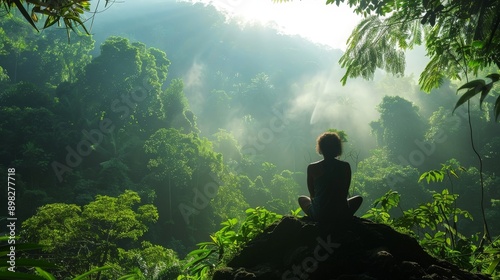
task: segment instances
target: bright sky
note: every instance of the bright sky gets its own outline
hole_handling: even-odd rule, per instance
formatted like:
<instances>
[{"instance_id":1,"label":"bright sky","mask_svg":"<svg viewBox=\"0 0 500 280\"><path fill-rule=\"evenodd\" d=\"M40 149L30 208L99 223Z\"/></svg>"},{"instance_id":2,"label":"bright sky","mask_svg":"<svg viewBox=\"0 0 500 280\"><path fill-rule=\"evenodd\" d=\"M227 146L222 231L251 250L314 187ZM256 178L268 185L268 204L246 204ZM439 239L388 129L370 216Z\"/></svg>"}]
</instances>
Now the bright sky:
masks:
<instances>
[{"instance_id":1,"label":"bright sky","mask_svg":"<svg viewBox=\"0 0 500 280\"><path fill-rule=\"evenodd\" d=\"M144 3L164 3L170 1L199 2L212 4L219 9L232 16L244 21L256 21L268 25L276 27L284 33L293 35L297 34L309 39L314 42L319 43L343 50L345 50L345 44L353 29L361 19L361 16L356 15L347 5L343 4L339 7L335 5L326 5L326 0L290 0L287 2L278 3L272 0L115 0L116 2L108 7L109 9L104 8L104 1L92 1L92 12L95 8L95 5L99 5L98 11L106 10L105 13L112 14L119 16L121 11L128 10L132 7L139 6L144 7ZM105 19L99 19L99 14L96 20L105 21Z\"/></svg>"},{"instance_id":2,"label":"bright sky","mask_svg":"<svg viewBox=\"0 0 500 280\"><path fill-rule=\"evenodd\" d=\"M307 38L314 42L328 45L334 48L345 50L345 44L352 30L361 19L361 17L357 15L346 5L342 5L338 7L335 5L326 5L326 0L296 0L287 2L277 3L269 0L192 0L196 2L210 3L233 16L240 17L250 21L257 21L265 24L270 23L276 26L285 33L292 34L297 34Z\"/></svg>"}]
</instances>

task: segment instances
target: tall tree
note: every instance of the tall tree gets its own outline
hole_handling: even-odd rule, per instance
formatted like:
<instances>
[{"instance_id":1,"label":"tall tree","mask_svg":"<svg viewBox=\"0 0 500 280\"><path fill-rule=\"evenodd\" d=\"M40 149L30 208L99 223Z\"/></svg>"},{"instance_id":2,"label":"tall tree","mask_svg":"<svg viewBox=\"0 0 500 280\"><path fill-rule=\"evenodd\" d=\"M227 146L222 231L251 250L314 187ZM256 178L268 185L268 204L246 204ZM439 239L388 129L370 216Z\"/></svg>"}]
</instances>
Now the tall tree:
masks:
<instances>
[{"instance_id":1,"label":"tall tree","mask_svg":"<svg viewBox=\"0 0 500 280\"><path fill-rule=\"evenodd\" d=\"M148 166L150 173L143 181L153 187L159 200L163 202L159 207L160 216L162 217L158 226L162 227L161 231L166 232L168 236L188 242L193 242L187 237L192 237L198 233L194 231L201 228L208 230L212 230L214 216L210 201L217 195L220 184L219 179L222 172L222 156L214 152L209 141L193 133L186 134L174 128L162 128L153 134L144 144L144 149L149 158ZM177 225L172 228L172 224Z\"/></svg>"},{"instance_id":2,"label":"tall tree","mask_svg":"<svg viewBox=\"0 0 500 280\"><path fill-rule=\"evenodd\" d=\"M40 207L35 215L23 222L22 226L23 238L27 241L42 244L47 252L53 255L64 270L61 278L77 275L96 267L103 266L106 262L118 259L119 243L123 241L137 241L148 229L148 224L158 220L158 213L155 206L151 204L140 205L141 200L138 194L132 191L126 191L117 197L102 196L98 195L95 200L82 207L72 204L59 203L49 204Z\"/></svg>"},{"instance_id":3,"label":"tall tree","mask_svg":"<svg viewBox=\"0 0 500 280\"><path fill-rule=\"evenodd\" d=\"M163 117L160 99L161 87L167 76L169 61L164 53L154 48L147 48L143 43L131 43L127 38L112 36L101 45L101 53L88 64L85 71L85 76L77 85L77 90L81 99L81 104L85 104L84 109L84 117L92 121L98 121L108 117L118 129L127 125L142 133L144 139L158 129L160 121Z\"/></svg>"},{"instance_id":4,"label":"tall tree","mask_svg":"<svg viewBox=\"0 0 500 280\"><path fill-rule=\"evenodd\" d=\"M260 120L266 119L272 116L272 107L275 106L276 96L275 88L269 76L265 73L260 72L251 79L250 82L242 92L235 96L235 100L239 101L243 112L250 115L254 118Z\"/></svg>"},{"instance_id":5,"label":"tall tree","mask_svg":"<svg viewBox=\"0 0 500 280\"><path fill-rule=\"evenodd\" d=\"M81 75L85 65L89 63L91 59L90 52L94 47L94 40L89 36L79 36L74 38L69 45L65 36L56 30L48 30L40 34L36 34L28 24L24 22L17 16L7 15L0 17L0 58L0 66L5 69L12 82L23 81L27 81L42 85L48 83L55 86L64 81L75 82Z\"/></svg>"},{"instance_id":6,"label":"tall tree","mask_svg":"<svg viewBox=\"0 0 500 280\"><path fill-rule=\"evenodd\" d=\"M418 108L410 102L398 96L385 96L379 105L378 110L380 114L380 120L371 123L372 128L378 140L382 140L381 146L386 146L389 154L389 158L394 161L399 161L402 165L401 159L408 161L408 157L412 155L412 151L418 150L417 142L424 140L425 126L423 121L418 113Z\"/></svg>"},{"instance_id":7,"label":"tall tree","mask_svg":"<svg viewBox=\"0 0 500 280\"><path fill-rule=\"evenodd\" d=\"M160 98L164 115L164 127L170 127L181 130L186 133L193 132L197 132L195 116L189 109L188 101L184 94L183 90L184 86L183 81L179 79L173 79L168 88L161 93Z\"/></svg>"}]
</instances>

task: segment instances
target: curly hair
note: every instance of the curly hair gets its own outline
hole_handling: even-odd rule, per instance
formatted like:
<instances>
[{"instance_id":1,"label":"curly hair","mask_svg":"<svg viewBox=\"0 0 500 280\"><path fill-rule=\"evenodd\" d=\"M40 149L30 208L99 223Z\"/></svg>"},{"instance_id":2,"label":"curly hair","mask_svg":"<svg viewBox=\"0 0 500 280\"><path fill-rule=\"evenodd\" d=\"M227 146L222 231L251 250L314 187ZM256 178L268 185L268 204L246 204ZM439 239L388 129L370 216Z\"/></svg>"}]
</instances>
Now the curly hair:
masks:
<instances>
[{"instance_id":1,"label":"curly hair","mask_svg":"<svg viewBox=\"0 0 500 280\"><path fill-rule=\"evenodd\" d=\"M341 139L337 133L333 132L326 132L322 134L317 138L316 150L319 154L328 157L332 157L332 158L340 156L342 153L342 143Z\"/></svg>"}]
</instances>

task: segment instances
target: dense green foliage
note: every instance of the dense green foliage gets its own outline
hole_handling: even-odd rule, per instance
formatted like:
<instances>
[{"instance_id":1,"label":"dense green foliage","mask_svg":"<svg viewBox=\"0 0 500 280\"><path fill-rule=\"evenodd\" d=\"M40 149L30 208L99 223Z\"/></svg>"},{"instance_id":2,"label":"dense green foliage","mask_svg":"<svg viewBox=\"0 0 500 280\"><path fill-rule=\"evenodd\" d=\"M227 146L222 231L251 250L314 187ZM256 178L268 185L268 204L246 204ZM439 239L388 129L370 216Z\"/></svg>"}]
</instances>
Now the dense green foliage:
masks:
<instances>
[{"instance_id":1,"label":"dense green foliage","mask_svg":"<svg viewBox=\"0 0 500 280\"><path fill-rule=\"evenodd\" d=\"M268 226L281 219L282 215L274 213L262 208L250 208L245 211L247 218L238 226L238 219L233 218L221 223L222 228L210 236L211 241L207 242L202 242L197 244L198 248L190 252L187 256L188 262L185 266L188 273L184 276L180 276L179 279L185 279L186 276L193 276L197 279L207 279L215 269L222 267L236 253L249 241L260 233L262 233Z\"/></svg>"},{"instance_id":2,"label":"dense green foliage","mask_svg":"<svg viewBox=\"0 0 500 280\"><path fill-rule=\"evenodd\" d=\"M56 255L63 267L70 271L62 271L61 275L81 274L91 269L105 265L112 259L116 259L119 253L118 243L131 240L135 241L147 231L149 223L158 221L158 213L156 207L150 204L140 206L136 206L140 201L139 195L131 191L127 191L116 198L105 196L97 196L95 201L81 207L73 204L57 203L47 204L39 208L35 215L24 221L21 236L28 242L37 243L44 246L43 251Z\"/></svg>"},{"instance_id":3,"label":"dense green foliage","mask_svg":"<svg viewBox=\"0 0 500 280\"><path fill-rule=\"evenodd\" d=\"M456 108L475 95L481 93L480 102L489 94L494 82L498 81L500 76L496 73L487 73L488 82L482 79L469 81L469 75L477 75L482 70L494 65L500 68L500 16L500 5L498 1L393 1L377 0L369 1L347 0L328 0L327 4L346 2L359 14L363 14L365 18L353 31L348 41L348 48L339 61L347 71L341 81L345 84L348 78L359 77L372 78L376 69L383 69L389 73L403 76L405 68L405 51L424 44L429 61L420 75L419 83L422 89L427 92L442 85L445 79L465 80L467 83L458 89L469 89L457 103ZM497 97L494 108L495 120L500 116L500 97Z\"/></svg>"},{"instance_id":4,"label":"dense green foliage","mask_svg":"<svg viewBox=\"0 0 500 280\"><path fill-rule=\"evenodd\" d=\"M456 204L457 194L450 194L447 188L440 193L434 192L432 202L422 204L417 207L404 210L400 207L400 194L395 191L390 191L375 201L374 206L363 217L382 223L387 224L400 231L417 237L422 247L434 256L451 262L466 270L488 274L497 278L500 273L498 264L500 260L499 249L499 238L484 247L483 243L478 244L478 235L465 236L458 228L458 224L463 222L462 218L472 220L472 217L468 211L458 208ZM423 173L422 177L433 178L442 181L443 176L435 176L435 172ZM402 213L401 217L395 218L390 214L391 209L398 207Z\"/></svg>"},{"instance_id":5,"label":"dense green foliage","mask_svg":"<svg viewBox=\"0 0 500 280\"><path fill-rule=\"evenodd\" d=\"M229 22L213 8L183 3L169 3L176 15L189 15L190 21L179 26L180 17L162 17L162 11L141 15L138 9L135 21L147 23L150 18L164 19L159 26L177 26L172 29L145 25L107 24L95 25L96 37L73 37L70 45L58 43L66 41L66 33L51 29L37 35L21 15L0 17L0 169L16 167L17 217L23 228L18 244L40 244L22 255L30 261L20 272L70 279L92 271L90 279L168 279L205 277L221 266L249 240L270 224L297 207L297 195L307 194L305 172L307 164L320 158L314 149L316 135L327 130L337 130L345 141L342 159L351 163L353 173L350 195L361 194L366 199L358 213L416 236L431 254L448 259L467 269L498 274L498 241L480 245L478 235L482 230L479 184L483 175L486 218L490 221L500 218L500 181L498 177L500 142L494 111L471 107L475 144L483 158L481 171L469 142L467 110L462 105L453 112L458 86L447 79L429 95L423 94L412 78L384 77L368 84L361 82L355 87L323 86L325 79L340 80L342 69L332 66L340 56L339 51L325 49L301 39L277 34L271 29L260 26L240 26ZM486 96L481 105L487 109L494 107L494 101ZM492 238L500 234L499 225L489 224ZM492 86L488 93L498 94L497 86Z\"/></svg>"},{"instance_id":6,"label":"dense green foliage","mask_svg":"<svg viewBox=\"0 0 500 280\"><path fill-rule=\"evenodd\" d=\"M41 28L37 23L43 19L43 26L40 26L44 29L48 28L56 24L60 25L64 24L67 32L68 40L70 37L70 31L78 32L78 28L81 27L88 35L89 31L83 22L87 20L84 14L89 13L91 4L90 1L80 0L61 0L51 1L43 0L39 1L29 0L0 0L0 9L4 12L18 12L26 22L30 24L37 31ZM105 6L115 1L105 0ZM97 12L99 7L97 7L94 12Z\"/></svg>"}]
</instances>

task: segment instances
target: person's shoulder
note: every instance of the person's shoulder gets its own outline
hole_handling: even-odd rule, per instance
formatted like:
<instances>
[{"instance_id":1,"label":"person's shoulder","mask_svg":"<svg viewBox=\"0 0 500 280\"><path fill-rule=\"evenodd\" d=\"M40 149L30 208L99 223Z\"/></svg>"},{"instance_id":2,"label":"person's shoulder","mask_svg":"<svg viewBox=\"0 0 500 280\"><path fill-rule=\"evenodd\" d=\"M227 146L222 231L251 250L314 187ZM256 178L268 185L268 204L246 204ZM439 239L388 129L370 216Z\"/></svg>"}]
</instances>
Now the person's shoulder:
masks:
<instances>
[{"instance_id":1,"label":"person's shoulder","mask_svg":"<svg viewBox=\"0 0 500 280\"><path fill-rule=\"evenodd\" d=\"M350 168L350 164L346 161L341 160L337 159L336 158L337 163L342 166L348 168Z\"/></svg>"},{"instance_id":2,"label":"person's shoulder","mask_svg":"<svg viewBox=\"0 0 500 280\"><path fill-rule=\"evenodd\" d=\"M318 160L320 161L313 162L308 165L308 170L313 170L318 168L323 161L324 160Z\"/></svg>"},{"instance_id":3,"label":"person's shoulder","mask_svg":"<svg viewBox=\"0 0 500 280\"><path fill-rule=\"evenodd\" d=\"M319 160L315 162L310 163L309 166L314 165L319 165L320 164L325 160L321 159L323 160Z\"/></svg>"}]
</instances>

